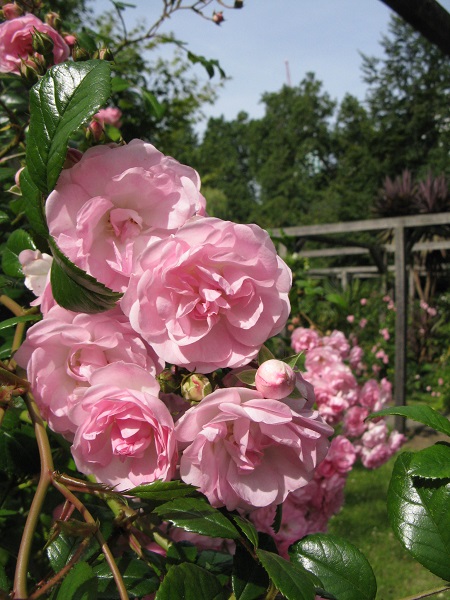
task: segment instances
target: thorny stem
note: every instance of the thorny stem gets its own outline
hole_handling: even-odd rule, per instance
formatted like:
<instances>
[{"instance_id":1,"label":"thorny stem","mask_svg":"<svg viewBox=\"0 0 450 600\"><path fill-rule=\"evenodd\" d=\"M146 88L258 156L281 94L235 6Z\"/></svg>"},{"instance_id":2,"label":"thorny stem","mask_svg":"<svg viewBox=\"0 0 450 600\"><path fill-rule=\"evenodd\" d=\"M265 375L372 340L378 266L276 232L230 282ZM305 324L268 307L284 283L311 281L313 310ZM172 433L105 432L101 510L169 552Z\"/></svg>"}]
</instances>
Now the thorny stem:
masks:
<instances>
[{"instance_id":1,"label":"thorny stem","mask_svg":"<svg viewBox=\"0 0 450 600\"><path fill-rule=\"evenodd\" d=\"M436 595L442 592L449 591L450 589L450 585L446 585L446 586L441 587L430 590L423 592L418 595L415 595L404 598L401 600L421 600L421 599L430 597L434 595Z\"/></svg>"},{"instance_id":2,"label":"thorny stem","mask_svg":"<svg viewBox=\"0 0 450 600\"><path fill-rule=\"evenodd\" d=\"M94 535L99 543L106 560L110 568L120 596L120 600L130 600L121 575L111 551L99 529L97 529ZM67 488L58 481L54 480L53 485L65 498L71 502L84 518L86 522L97 526L97 522L81 501Z\"/></svg>"},{"instance_id":3,"label":"thorny stem","mask_svg":"<svg viewBox=\"0 0 450 600\"><path fill-rule=\"evenodd\" d=\"M24 398L31 418L33 423L40 457L41 468L39 481L37 487L27 518L19 549L14 581L14 597L18 599L23 599L28 597L27 590L27 573L33 537L40 517L41 509L47 493L48 488L51 482L51 474L54 469L50 445L45 429L44 423L40 415L36 404L31 394L26 394Z\"/></svg>"}]
</instances>

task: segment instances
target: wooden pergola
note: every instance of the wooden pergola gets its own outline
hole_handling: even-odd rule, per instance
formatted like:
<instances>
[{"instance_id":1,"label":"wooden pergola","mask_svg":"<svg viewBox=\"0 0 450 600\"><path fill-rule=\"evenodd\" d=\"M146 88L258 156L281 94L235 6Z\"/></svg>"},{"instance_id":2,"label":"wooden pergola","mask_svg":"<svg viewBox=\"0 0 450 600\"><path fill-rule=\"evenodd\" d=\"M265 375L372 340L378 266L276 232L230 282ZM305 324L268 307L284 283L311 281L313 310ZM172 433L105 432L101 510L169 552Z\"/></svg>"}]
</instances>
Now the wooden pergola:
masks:
<instances>
[{"instance_id":1,"label":"wooden pergola","mask_svg":"<svg viewBox=\"0 0 450 600\"><path fill-rule=\"evenodd\" d=\"M395 359L394 398L396 406L402 406L406 404L406 352L408 303L407 284L406 230L411 228L450 225L450 212L431 214L335 223L304 226L290 227L271 231L271 235L274 239L297 238L313 239L336 234L347 234L370 231L392 230L394 234L394 242L393 246L394 260L396 316L395 329ZM396 417L395 426L400 432L405 430L405 422L402 417ZM340 249L328 249L328 255L334 251L334 256L342 255ZM349 249L349 254L355 254L358 249ZM443 240L444 248L449 246L448 240Z\"/></svg>"}]
</instances>

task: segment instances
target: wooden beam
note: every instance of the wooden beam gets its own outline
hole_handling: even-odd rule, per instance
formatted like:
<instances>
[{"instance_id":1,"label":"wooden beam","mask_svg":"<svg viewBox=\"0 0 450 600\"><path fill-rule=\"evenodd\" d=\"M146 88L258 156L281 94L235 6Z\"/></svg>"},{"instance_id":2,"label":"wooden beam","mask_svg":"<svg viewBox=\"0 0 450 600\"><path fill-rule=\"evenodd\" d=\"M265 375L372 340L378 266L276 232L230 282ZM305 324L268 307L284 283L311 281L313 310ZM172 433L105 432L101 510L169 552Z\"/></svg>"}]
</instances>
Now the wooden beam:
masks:
<instances>
[{"instance_id":1,"label":"wooden beam","mask_svg":"<svg viewBox=\"0 0 450 600\"><path fill-rule=\"evenodd\" d=\"M388 6L432 43L436 45L445 55L450 56L450 14L435 0L381 0Z\"/></svg>"},{"instance_id":2,"label":"wooden beam","mask_svg":"<svg viewBox=\"0 0 450 600\"><path fill-rule=\"evenodd\" d=\"M351 232L369 231L394 229L399 226L406 227L426 226L450 224L450 212L439 213L379 219L373 219L314 225L293 227L280 228L269 230L270 235L275 238L292 237L312 237L316 235L339 233L347 234Z\"/></svg>"}]
</instances>

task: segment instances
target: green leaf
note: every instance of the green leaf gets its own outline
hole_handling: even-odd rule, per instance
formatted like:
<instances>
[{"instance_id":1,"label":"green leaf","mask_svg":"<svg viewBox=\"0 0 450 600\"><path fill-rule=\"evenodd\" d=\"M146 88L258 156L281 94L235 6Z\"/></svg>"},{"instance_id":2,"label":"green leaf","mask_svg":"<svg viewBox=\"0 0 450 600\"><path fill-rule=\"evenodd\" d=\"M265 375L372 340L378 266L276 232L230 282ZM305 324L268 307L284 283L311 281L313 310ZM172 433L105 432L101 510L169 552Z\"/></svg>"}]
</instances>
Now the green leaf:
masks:
<instances>
[{"instance_id":1,"label":"green leaf","mask_svg":"<svg viewBox=\"0 0 450 600\"><path fill-rule=\"evenodd\" d=\"M9 217L8 214L2 211L0 211L0 225L8 222L9 221Z\"/></svg>"},{"instance_id":2,"label":"green leaf","mask_svg":"<svg viewBox=\"0 0 450 600\"><path fill-rule=\"evenodd\" d=\"M304 538L291 547L290 554L292 560L301 564L304 568L313 573L320 579L325 590L340 600L374 600L376 596L377 586L373 570L364 555L354 546L339 536L323 534L315 534Z\"/></svg>"},{"instance_id":3,"label":"green leaf","mask_svg":"<svg viewBox=\"0 0 450 600\"><path fill-rule=\"evenodd\" d=\"M17 229L12 232L8 239L2 255L2 269L5 274L12 277L23 277L22 267L18 257L21 251L27 249L35 250L36 247L32 238L27 232L21 229Z\"/></svg>"},{"instance_id":4,"label":"green leaf","mask_svg":"<svg viewBox=\"0 0 450 600\"><path fill-rule=\"evenodd\" d=\"M206 570L192 563L182 563L184 564L172 566L169 570L158 591L155 600L173 600L177 599L190 600L226 600L228 595L217 578Z\"/></svg>"},{"instance_id":5,"label":"green leaf","mask_svg":"<svg viewBox=\"0 0 450 600\"><path fill-rule=\"evenodd\" d=\"M410 463L409 474L412 477L419 477L427 479L450 479L450 443L439 442L435 445L414 453Z\"/></svg>"},{"instance_id":6,"label":"green leaf","mask_svg":"<svg viewBox=\"0 0 450 600\"><path fill-rule=\"evenodd\" d=\"M271 351L266 347L268 346L263 345L259 351L257 360L258 364L259 365L260 365L268 360L274 359L275 357Z\"/></svg>"},{"instance_id":7,"label":"green leaf","mask_svg":"<svg viewBox=\"0 0 450 600\"><path fill-rule=\"evenodd\" d=\"M430 407L425 405L421 406L411 406L389 407L371 414L368 418L375 418L380 416L393 415L398 415L406 417L412 420L420 422L440 432L450 436L450 421Z\"/></svg>"},{"instance_id":8,"label":"green leaf","mask_svg":"<svg viewBox=\"0 0 450 600\"><path fill-rule=\"evenodd\" d=\"M123 91L131 87L131 83L127 81L121 77L111 77L111 91L114 93L118 92Z\"/></svg>"},{"instance_id":9,"label":"green leaf","mask_svg":"<svg viewBox=\"0 0 450 600\"><path fill-rule=\"evenodd\" d=\"M54 241L49 239L54 259L52 265L50 278L53 295L58 304L67 309L75 312L96 313L108 310L114 308L122 294L111 290L83 271L75 265L59 250Z\"/></svg>"},{"instance_id":10,"label":"green leaf","mask_svg":"<svg viewBox=\"0 0 450 600\"><path fill-rule=\"evenodd\" d=\"M68 560L72 556L79 544L79 540L64 533L60 533L47 547L46 550L48 559L55 573L59 571L66 565Z\"/></svg>"},{"instance_id":11,"label":"green leaf","mask_svg":"<svg viewBox=\"0 0 450 600\"><path fill-rule=\"evenodd\" d=\"M16 325L19 323L24 322L37 321L42 318L42 314L30 314L21 316L17 317L13 317L0 322L0 331Z\"/></svg>"},{"instance_id":12,"label":"green leaf","mask_svg":"<svg viewBox=\"0 0 450 600\"><path fill-rule=\"evenodd\" d=\"M396 459L388 491L388 514L391 526L395 534L404 546L414 558L433 573L446 581L450 581L450 480L428 480L413 478L409 475L413 453L404 452Z\"/></svg>"},{"instance_id":13,"label":"green leaf","mask_svg":"<svg viewBox=\"0 0 450 600\"><path fill-rule=\"evenodd\" d=\"M86 562L80 562L73 567L63 581L55 600L97 600L97 581L91 567Z\"/></svg>"},{"instance_id":14,"label":"green leaf","mask_svg":"<svg viewBox=\"0 0 450 600\"><path fill-rule=\"evenodd\" d=\"M283 359L283 363L284 362L293 368L291 369L300 368L304 367L305 357L304 353L299 353L294 355L293 355Z\"/></svg>"},{"instance_id":15,"label":"green leaf","mask_svg":"<svg viewBox=\"0 0 450 600\"><path fill-rule=\"evenodd\" d=\"M34 182L28 168L25 168L20 175L20 185L22 196L25 201L23 205L26 215L31 226L36 233L45 237L48 235L48 229L44 213L44 207L42 194Z\"/></svg>"},{"instance_id":16,"label":"green leaf","mask_svg":"<svg viewBox=\"0 0 450 600\"><path fill-rule=\"evenodd\" d=\"M278 555L261 549L257 549L256 554L277 589L289 600L315 600L315 586L310 575L301 565L297 564L291 563Z\"/></svg>"},{"instance_id":17,"label":"green leaf","mask_svg":"<svg viewBox=\"0 0 450 600\"><path fill-rule=\"evenodd\" d=\"M254 547L258 547L258 533L256 529L253 524L248 520L238 515L232 515L233 519L240 529L251 543Z\"/></svg>"},{"instance_id":18,"label":"green leaf","mask_svg":"<svg viewBox=\"0 0 450 600\"><path fill-rule=\"evenodd\" d=\"M171 522L175 525L189 531L212 537L217 537L231 539L237 539L241 536L230 520L225 517L218 509L212 507L204 499L188 498L180 498L164 504L156 508L155 511L163 520L167 520Z\"/></svg>"},{"instance_id":19,"label":"green leaf","mask_svg":"<svg viewBox=\"0 0 450 600\"><path fill-rule=\"evenodd\" d=\"M153 593L159 587L159 580L152 569L142 560L127 557L123 557L116 561L127 590L130 596L142 598L145 595ZM109 566L105 561L94 567L93 571L98 582L98 599L113 600L120 599L120 595Z\"/></svg>"},{"instance_id":20,"label":"green leaf","mask_svg":"<svg viewBox=\"0 0 450 600\"><path fill-rule=\"evenodd\" d=\"M54 187L64 163L69 139L72 134L76 130L105 104L110 95L110 66L107 61L91 60L83 62L66 62L52 67L32 89L30 95L30 125L27 143L26 161L32 179L41 192L48 194Z\"/></svg>"},{"instance_id":21,"label":"green leaf","mask_svg":"<svg viewBox=\"0 0 450 600\"><path fill-rule=\"evenodd\" d=\"M124 492L124 494L152 501L166 501L181 497L190 496L198 494L197 489L193 486L178 480L176 480L165 482L158 480L150 484L141 485Z\"/></svg>"},{"instance_id":22,"label":"green leaf","mask_svg":"<svg viewBox=\"0 0 450 600\"><path fill-rule=\"evenodd\" d=\"M241 371L237 373L235 373L235 376L243 383L247 385L254 386L255 384L255 380L256 370L254 369L246 369L248 370Z\"/></svg>"},{"instance_id":23,"label":"green leaf","mask_svg":"<svg viewBox=\"0 0 450 600\"><path fill-rule=\"evenodd\" d=\"M4 566L0 564L0 590L7 592L10 590L10 583L8 578L6 574ZM15 510L14 513L15 515Z\"/></svg>"},{"instance_id":24,"label":"green leaf","mask_svg":"<svg viewBox=\"0 0 450 600\"><path fill-rule=\"evenodd\" d=\"M348 306L348 302L347 302L346 298L339 294L335 293L328 293L330 294L326 294L325 299L329 302L338 306L343 309L347 310Z\"/></svg>"},{"instance_id":25,"label":"green leaf","mask_svg":"<svg viewBox=\"0 0 450 600\"><path fill-rule=\"evenodd\" d=\"M160 103L154 95L148 91L142 88L141 92L145 102L147 108L152 115L159 121L164 115L166 111L166 107Z\"/></svg>"},{"instance_id":26,"label":"green leaf","mask_svg":"<svg viewBox=\"0 0 450 600\"><path fill-rule=\"evenodd\" d=\"M236 550L234 557L232 577L232 584L233 590L236 600L256 600L263 597L269 586L269 578L266 571L242 546L238 544Z\"/></svg>"}]
</instances>

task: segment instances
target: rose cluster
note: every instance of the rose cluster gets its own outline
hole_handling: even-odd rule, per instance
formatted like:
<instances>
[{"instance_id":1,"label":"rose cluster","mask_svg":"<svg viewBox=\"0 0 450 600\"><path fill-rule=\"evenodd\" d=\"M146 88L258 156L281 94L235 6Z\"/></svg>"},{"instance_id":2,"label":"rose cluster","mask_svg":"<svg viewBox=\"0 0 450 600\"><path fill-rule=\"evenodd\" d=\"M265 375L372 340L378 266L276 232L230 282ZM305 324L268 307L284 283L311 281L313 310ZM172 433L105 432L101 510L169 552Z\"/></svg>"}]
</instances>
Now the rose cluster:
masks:
<instances>
[{"instance_id":1,"label":"rose cluster","mask_svg":"<svg viewBox=\"0 0 450 600\"><path fill-rule=\"evenodd\" d=\"M78 469L121 491L157 480L167 481L177 477L199 488L213 505L246 511L279 504L290 494L307 485L327 453L332 429L313 406L314 392L300 376L286 369L280 375L264 362L255 388L227 383L226 375L252 365L265 341L282 330L289 314L290 270L278 256L269 235L256 225L244 225L208 217L197 172L158 151L155 147L138 139L126 145L96 145L67 163L45 205L49 231L62 251L81 269L122 296L115 309L99 314L76 313L57 306L52 297L48 273L52 257L28 249L20 255L26 285L38 295L43 319L29 329L26 340L14 357L19 365L26 368L36 401L50 427L72 443L72 453Z\"/></svg>"},{"instance_id":2,"label":"rose cluster","mask_svg":"<svg viewBox=\"0 0 450 600\"><path fill-rule=\"evenodd\" d=\"M313 386L318 411L326 421L342 431L333 439L326 457L317 468L311 481L305 486L289 494L282 505L281 525L276 533L273 528L276 510L273 505L251 511L250 518L258 529L273 536L281 555L288 557L288 549L291 544L308 534L326 531L329 519L339 512L344 502L344 490L347 477L357 459L368 469L380 468L405 442L405 437L396 430L390 432L384 419L364 421L371 412L379 410L391 400L391 385L385 378L379 382L372 378L358 384L363 358L363 350L356 344L351 344L342 332L334 331L329 335L323 336L315 329L298 327L292 332L291 344L296 353L304 353L306 370L303 374L307 385Z\"/></svg>"}]
</instances>

